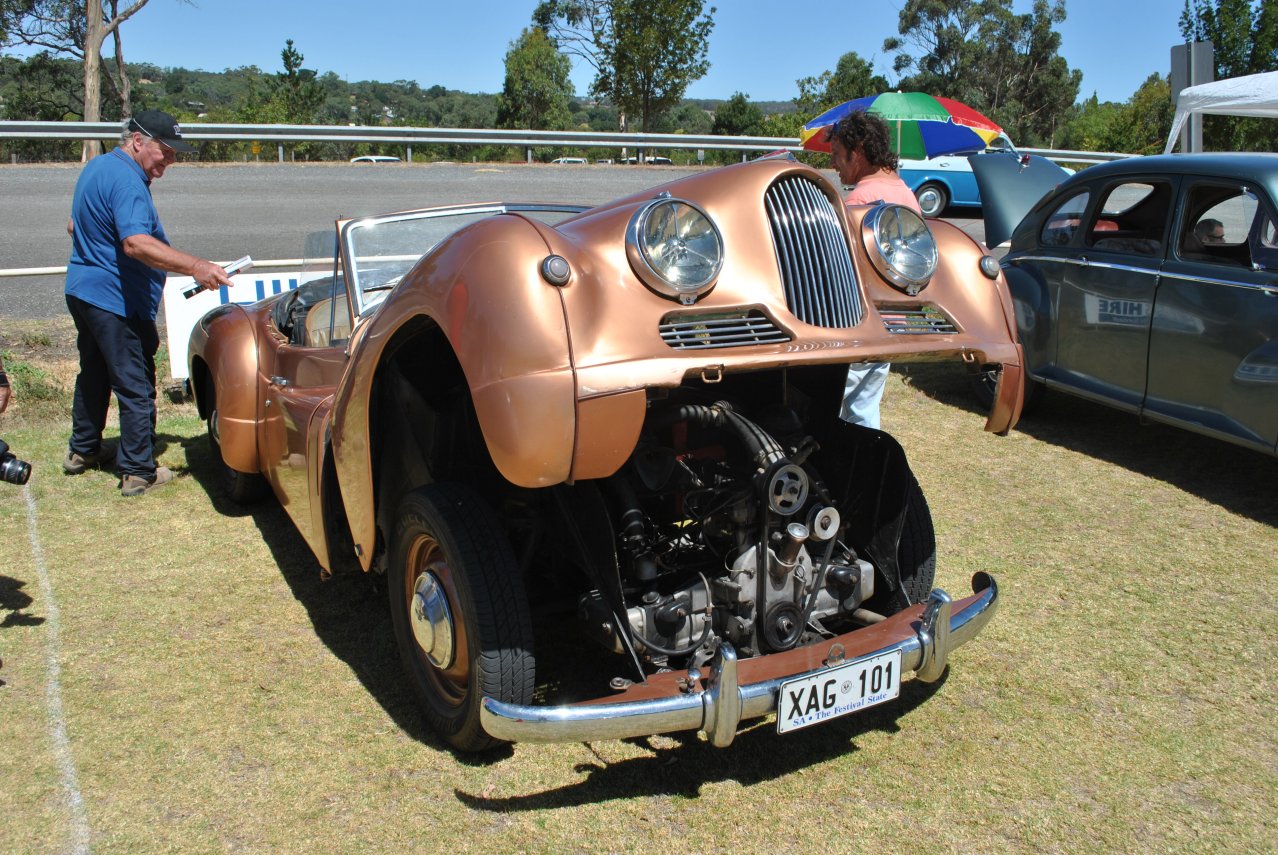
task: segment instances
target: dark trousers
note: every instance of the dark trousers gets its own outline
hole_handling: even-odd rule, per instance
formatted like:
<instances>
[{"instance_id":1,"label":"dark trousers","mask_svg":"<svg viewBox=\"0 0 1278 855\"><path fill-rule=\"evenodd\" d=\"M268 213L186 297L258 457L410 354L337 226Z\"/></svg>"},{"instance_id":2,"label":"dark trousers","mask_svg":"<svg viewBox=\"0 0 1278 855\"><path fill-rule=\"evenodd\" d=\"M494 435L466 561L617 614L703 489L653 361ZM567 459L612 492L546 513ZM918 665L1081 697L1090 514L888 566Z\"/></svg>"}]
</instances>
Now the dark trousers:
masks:
<instances>
[{"instance_id":1,"label":"dark trousers","mask_svg":"<svg viewBox=\"0 0 1278 855\"><path fill-rule=\"evenodd\" d=\"M125 318L68 295L66 301L76 326L80 365L74 393L70 450L82 455L94 453L100 449L111 393L115 393L119 407L120 441L117 457L117 468L122 475L135 475L150 479L155 474L156 382L155 356L159 342L155 321L145 318Z\"/></svg>"}]
</instances>

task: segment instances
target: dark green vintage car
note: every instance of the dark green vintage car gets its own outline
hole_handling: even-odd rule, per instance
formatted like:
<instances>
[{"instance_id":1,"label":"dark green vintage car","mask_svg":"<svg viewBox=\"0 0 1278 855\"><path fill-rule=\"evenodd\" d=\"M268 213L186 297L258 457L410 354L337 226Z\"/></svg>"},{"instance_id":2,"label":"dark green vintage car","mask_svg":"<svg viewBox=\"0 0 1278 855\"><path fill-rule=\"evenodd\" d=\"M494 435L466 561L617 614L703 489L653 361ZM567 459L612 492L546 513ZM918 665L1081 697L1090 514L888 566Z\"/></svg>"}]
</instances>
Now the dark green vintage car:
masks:
<instances>
[{"instance_id":1,"label":"dark green vintage car","mask_svg":"<svg viewBox=\"0 0 1278 855\"><path fill-rule=\"evenodd\" d=\"M1015 196L1039 200L1012 231L1009 250L1001 262L1015 302L1019 334L1025 353L1027 383L1060 390L1270 454L1278 453L1278 211L1278 154L1197 154L1130 158L1090 167L1072 176L1045 170L1025 156L989 155L972 159L987 209L1000 206L1004 223L1017 223ZM1056 188L1028 187L1035 171ZM996 228L989 238L991 246L1002 240Z\"/></svg>"}]
</instances>

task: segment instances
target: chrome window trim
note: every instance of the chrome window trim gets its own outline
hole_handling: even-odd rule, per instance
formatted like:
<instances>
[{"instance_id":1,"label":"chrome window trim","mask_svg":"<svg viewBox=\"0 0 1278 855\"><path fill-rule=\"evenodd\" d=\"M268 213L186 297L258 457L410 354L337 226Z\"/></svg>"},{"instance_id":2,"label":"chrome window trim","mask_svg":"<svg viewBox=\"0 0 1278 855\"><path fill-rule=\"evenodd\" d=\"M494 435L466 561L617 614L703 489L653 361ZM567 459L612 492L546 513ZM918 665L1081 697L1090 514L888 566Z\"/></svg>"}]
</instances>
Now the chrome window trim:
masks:
<instances>
[{"instance_id":1,"label":"chrome window trim","mask_svg":"<svg viewBox=\"0 0 1278 855\"><path fill-rule=\"evenodd\" d=\"M1278 294L1278 280L1271 284L1241 282L1219 278L1203 276L1191 273L1154 268L1140 267L1109 262L1100 262L1082 258L1070 258L1051 256L1031 256L1027 255L1005 260L1001 263L1006 267L1023 262L1054 262L1078 266L1122 270L1130 272L1191 281L1199 284L1218 285Z\"/></svg>"},{"instance_id":2,"label":"chrome window trim","mask_svg":"<svg viewBox=\"0 0 1278 855\"><path fill-rule=\"evenodd\" d=\"M491 203L478 205L465 205L453 207L421 209L391 214L374 215L353 219L343 224L339 234L339 248L344 262L348 293L355 308L354 317L359 318L367 308L359 278L358 266L349 251L352 232L372 226L398 222L480 214L497 215L507 213L539 212L577 214L590 210L591 206L567 204L519 203ZM430 251L430 246L418 258Z\"/></svg>"}]
</instances>

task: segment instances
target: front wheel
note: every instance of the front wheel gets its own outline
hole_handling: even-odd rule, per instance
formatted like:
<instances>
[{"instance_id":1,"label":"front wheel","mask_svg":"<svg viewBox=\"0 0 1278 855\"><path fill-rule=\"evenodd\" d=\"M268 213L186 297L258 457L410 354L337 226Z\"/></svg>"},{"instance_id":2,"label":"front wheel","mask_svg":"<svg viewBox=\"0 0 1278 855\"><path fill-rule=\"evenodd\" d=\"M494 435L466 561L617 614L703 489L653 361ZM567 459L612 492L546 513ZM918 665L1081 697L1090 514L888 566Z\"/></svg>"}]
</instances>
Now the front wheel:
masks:
<instances>
[{"instance_id":1,"label":"front wheel","mask_svg":"<svg viewBox=\"0 0 1278 855\"><path fill-rule=\"evenodd\" d=\"M911 475L907 496L905 513L897 555L902 592L909 604L921 602L930 594L935 580L936 564L936 547L935 534L930 509L920 486Z\"/></svg>"},{"instance_id":2,"label":"front wheel","mask_svg":"<svg viewBox=\"0 0 1278 855\"><path fill-rule=\"evenodd\" d=\"M914 192L922 214L926 217L938 217L948 204L948 194L944 186L935 182L927 182Z\"/></svg>"},{"instance_id":3,"label":"front wheel","mask_svg":"<svg viewBox=\"0 0 1278 855\"><path fill-rule=\"evenodd\" d=\"M1000 372L996 370L984 370L970 376L969 383L973 395L982 407L987 411L993 406L997 390ZM1043 384L1025 377L1025 387L1022 408L1022 415L1028 415L1037 404L1044 390Z\"/></svg>"},{"instance_id":4,"label":"front wheel","mask_svg":"<svg viewBox=\"0 0 1278 855\"><path fill-rule=\"evenodd\" d=\"M483 751L501 743L484 732L479 718L483 697L524 705L532 700L535 667L532 627L526 596L509 542L495 524L496 514L476 492L460 485L435 484L409 492L400 503L389 553L388 586L393 628L401 659L415 695L431 727L455 749L470 752Z\"/></svg>"}]
</instances>

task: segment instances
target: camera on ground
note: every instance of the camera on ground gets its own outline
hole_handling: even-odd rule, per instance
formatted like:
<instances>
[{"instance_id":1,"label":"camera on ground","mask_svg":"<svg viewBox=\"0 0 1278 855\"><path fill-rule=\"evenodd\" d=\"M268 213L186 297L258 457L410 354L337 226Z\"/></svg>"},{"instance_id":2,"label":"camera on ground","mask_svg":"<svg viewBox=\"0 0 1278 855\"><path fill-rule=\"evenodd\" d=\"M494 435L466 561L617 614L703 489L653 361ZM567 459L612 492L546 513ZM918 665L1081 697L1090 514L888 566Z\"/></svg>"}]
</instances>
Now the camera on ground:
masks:
<instances>
[{"instance_id":1,"label":"camera on ground","mask_svg":"<svg viewBox=\"0 0 1278 855\"><path fill-rule=\"evenodd\" d=\"M7 443L0 439L0 480L13 484L23 485L28 482L32 468L29 463L19 459L9 451L9 447Z\"/></svg>"}]
</instances>

